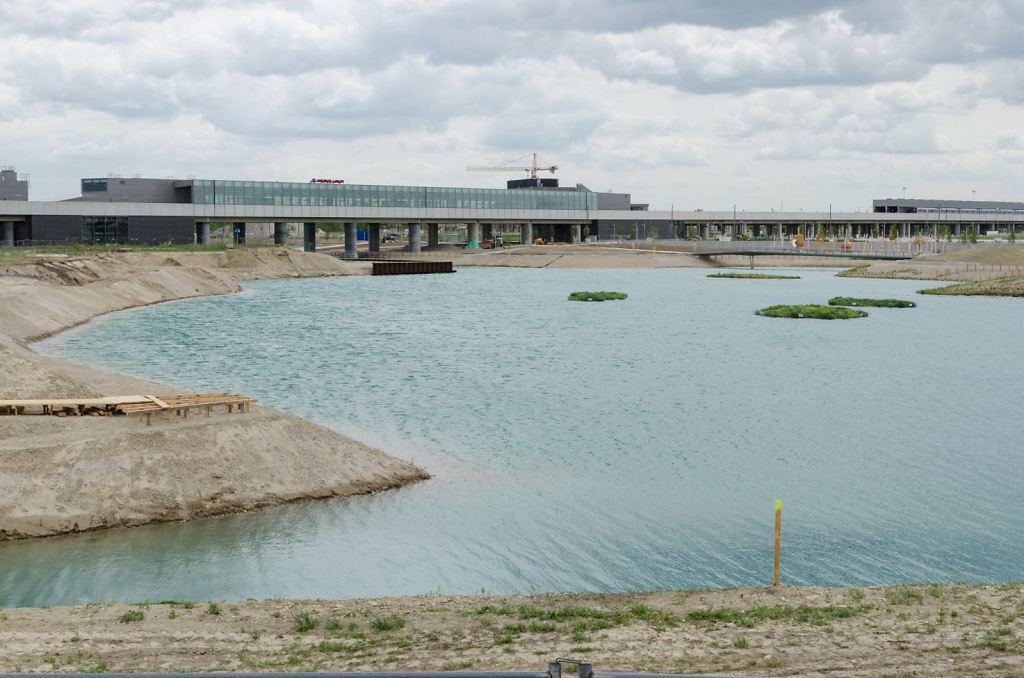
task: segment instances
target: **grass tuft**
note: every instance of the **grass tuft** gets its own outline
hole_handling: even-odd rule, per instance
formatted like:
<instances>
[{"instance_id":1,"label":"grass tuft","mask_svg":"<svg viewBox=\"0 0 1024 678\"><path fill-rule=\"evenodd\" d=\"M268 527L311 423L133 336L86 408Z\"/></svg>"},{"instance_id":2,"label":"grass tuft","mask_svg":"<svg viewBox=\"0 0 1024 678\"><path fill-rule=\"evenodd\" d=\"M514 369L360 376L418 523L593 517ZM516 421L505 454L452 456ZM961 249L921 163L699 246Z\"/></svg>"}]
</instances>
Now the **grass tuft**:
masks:
<instances>
[{"instance_id":1,"label":"grass tuft","mask_svg":"<svg viewBox=\"0 0 1024 678\"><path fill-rule=\"evenodd\" d=\"M384 618L375 618L370 624L372 629L379 632L384 632L404 628L405 624L404 620L396 616Z\"/></svg>"},{"instance_id":2,"label":"grass tuft","mask_svg":"<svg viewBox=\"0 0 1024 678\"><path fill-rule=\"evenodd\" d=\"M142 621L144 618L144 614L143 610L131 610L122 615L119 619L119 623L129 623L138 621Z\"/></svg>"},{"instance_id":3,"label":"grass tuft","mask_svg":"<svg viewBox=\"0 0 1024 678\"><path fill-rule=\"evenodd\" d=\"M304 611L294 616L295 630L300 633L304 633L312 630L318 626L319 620L307 611Z\"/></svg>"}]
</instances>

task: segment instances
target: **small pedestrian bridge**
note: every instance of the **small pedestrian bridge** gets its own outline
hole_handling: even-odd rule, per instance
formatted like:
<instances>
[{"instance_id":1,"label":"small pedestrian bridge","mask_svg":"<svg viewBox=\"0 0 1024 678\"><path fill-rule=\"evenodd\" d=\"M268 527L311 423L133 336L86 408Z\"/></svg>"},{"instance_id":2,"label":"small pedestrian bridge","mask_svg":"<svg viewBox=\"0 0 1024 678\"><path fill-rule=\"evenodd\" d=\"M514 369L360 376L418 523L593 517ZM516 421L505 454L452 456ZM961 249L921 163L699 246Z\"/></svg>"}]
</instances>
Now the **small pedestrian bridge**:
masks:
<instances>
[{"instance_id":1,"label":"small pedestrian bridge","mask_svg":"<svg viewBox=\"0 0 1024 678\"><path fill-rule=\"evenodd\" d=\"M749 256L752 268L755 256L816 257L843 258L865 260L904 260L933 253L930 243L923 246L908 242L879 240L846 243L840 242L825 242L807 241L802 247L795 247L790 242L768 241L695 241L693 254L700 257L725 256Z\"/></svg>"}]
</instances>

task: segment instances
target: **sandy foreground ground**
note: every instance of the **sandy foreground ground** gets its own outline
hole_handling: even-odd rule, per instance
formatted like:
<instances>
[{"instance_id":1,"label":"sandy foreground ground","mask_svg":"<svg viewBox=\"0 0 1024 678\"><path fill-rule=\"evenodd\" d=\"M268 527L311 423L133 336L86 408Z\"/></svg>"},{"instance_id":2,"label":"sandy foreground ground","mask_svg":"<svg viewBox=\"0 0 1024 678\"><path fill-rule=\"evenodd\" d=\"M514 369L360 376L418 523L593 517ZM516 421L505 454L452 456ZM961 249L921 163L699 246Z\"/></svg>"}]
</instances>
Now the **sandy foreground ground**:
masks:
<instances>
[{"instance_id":1,"label":"sandy foreground ground","mask_svg":"<svg viewBox=\"0 0 1024 678\"><path fill-rule=\"evenodd\" d=\"M595 671L774 676L1021 676L1024 672L1024 591L1020 584L969 586L960 584L836 589L790 587L610 594L551 594L524 596L456 596L440 595L335 601L268 600L231 603L195 601L0 610L0 672L342 671L511 670L541 671L558 656L592 662Z\"/></svg>"},{"instance_id":2,"label":"sandy foreground ground","mask_svg":"<svg viewBox=\"0 0 1024 678\"><path fill-rule=\"evenodd\" d=\"M429 477L422 469L302 419L258 405L247 414L216 413L168 422L157 416L150 427L132 417L0 416L0 539L32 537L246 511L308 499L349 496L399 487ZM309 255L282 248L208 253L119 253L9 265L0 260L0 398L94 397L98 396L176 393L177 389L39 356L24 343L81 323L103 313L139 305L187 297L235 292L237 279L365 274L367 263L349 263L324 255Z\"/></svg>"}]
</instances>

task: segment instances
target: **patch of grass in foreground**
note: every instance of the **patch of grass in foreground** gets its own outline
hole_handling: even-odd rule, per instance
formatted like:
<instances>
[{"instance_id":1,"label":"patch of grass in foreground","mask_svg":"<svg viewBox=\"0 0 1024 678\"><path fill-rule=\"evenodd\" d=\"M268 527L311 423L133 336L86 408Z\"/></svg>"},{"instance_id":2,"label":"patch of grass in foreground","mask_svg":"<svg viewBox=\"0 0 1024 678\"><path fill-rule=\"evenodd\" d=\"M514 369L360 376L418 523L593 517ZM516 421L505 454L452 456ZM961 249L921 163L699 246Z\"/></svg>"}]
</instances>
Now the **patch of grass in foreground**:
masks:
<instances>
[{"instance_id":1,"label":"patch of grass in foreground","mask_svg":"<svg viewBox=\"0 0 1024 678\"><path fill-rule=\"evenodd\" d=\"M404 628L405 622L403 619L397 616L393 616L386 618L376 618L369 624L374 631L381 632L391 631Z\"/></svg>"},{"instance_id":2,"label":"patch of grass in foreground","mask_svg":"<svg viewBox=\"0 0 1024 678\"><path fill-rule=\"evenodd\" d=\"M866 317L869 313L851 308L814 304L810 305L776 305L767 307L757 311L756 315L768 317L785 318L843 319Z\"/></svg>"},{"instance_id":3,"label":"patch of grass in foreground","mask_svg":"<svg viewBox=\"0 0 1024 678\"><path fill-rule=\"evenodd\" d=\"M119 623L129 623L138 621L142 621L144 618L144 612L141 610L132 610L122 615L119 619Z\"/></svg>"},{"instance_id":4,"label":"patch of grass in foreground","mask_svg":"<svg viewBox=\"0 0 1024 678\"><path fill-rule=\"evenodd\" d=\"M823 626L830 620L847 618L866 613L873 609L873 605L864 605L855 607L843 606L830 606L818 607L806 605L793 606L759 606L744 610L736 610L729 608L709 609L690 612L686 617L687 621L700 625L710 626L720 624L730 624L751 628L760 623L773 620L785 620L817 626Z\"/></svg>"},{"instance_id":5,"label":"patch of grass in foreground","mask_svg":"<svg viewBox=\"0 0 1024 678\"><path fill-rule=\"evenodd\" d=\"M574 301L595 301L618 300L622 300L627 298L626 293L600 291L596 292L578 291L570 294L567 300Z\"/></svg>"},{"instance_id":6,"label":"patch of grass in foreground","mask_svg":"<svg viewBox=\"0 0 1024 678\"><path fill-rule=\"evenodd\" d=\"M294 616L295 630L300 633L311 631L318 625L319 620L307 611L304 611Z\"/></svg>"},{"instance_id":7,"label":"patch of grass in foreground","mask_svg":"<svg viewBox=\"0 0 1024 678\"><path fill-rule=\"evenodd\" d=\"M746 273L717 273L713 274L708 274L707 277L712 278L738 278L761 279L800 279L800 276L785 275Z\"/></svg>"},{"instance_id":8,"label":"patch of grass in foreground","mask_svg":"<svg viewBox=\"0 0 1024 678\"><path fill-rule=\"evenodd\" d=\"M842 297L834 297L828 300L828 304L832 306L861 306L880 307L903 308L909 308L916 307L916 303L910 301L895 299L878 299L864 298Z\"/></svg>"}]
</instances>

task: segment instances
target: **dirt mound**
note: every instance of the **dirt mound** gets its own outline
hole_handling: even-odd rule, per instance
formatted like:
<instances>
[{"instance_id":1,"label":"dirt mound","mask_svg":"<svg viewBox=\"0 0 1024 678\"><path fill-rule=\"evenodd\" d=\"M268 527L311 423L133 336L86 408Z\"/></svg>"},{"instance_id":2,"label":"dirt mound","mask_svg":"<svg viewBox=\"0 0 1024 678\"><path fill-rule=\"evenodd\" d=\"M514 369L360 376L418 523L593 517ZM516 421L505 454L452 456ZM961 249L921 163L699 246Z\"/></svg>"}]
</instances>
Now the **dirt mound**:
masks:
<instances>
[{"instance_id":1,"label":"dirt mound","mask_svg":"<svg viewBox=\"0 0 1024 678\"><path fill-rule=\"evenodd\" d=\"M979 263L993 265L1024 266L1024 246L1011 245L991 246L986 245L962 251L929 256L920 258L919 261L926 262L934 261L951 262L962 262Z\"/></svg>"},{"instance_id":2,"label":"dirt mound","mask_svg":"<svg viewBox=\"0 0 1024 678\"><path fill-rule=\"evenodd\" d=\"M0 416L0 539L20 538L238 512L307 499L347 496L392 488L429 477L422 469L304 420L268 408L256 407L249 414L219 415L145 425L130 417L94 417ZM78 397L179 391L170 387L38 356L23 343L47 336L111 311L175 299L235 292L235 279L365 274L368 264L346 262L327 256L270 248L212 253L116 253L9 265L0 279L0 398Z\"/></svg>"}]
</instances>

